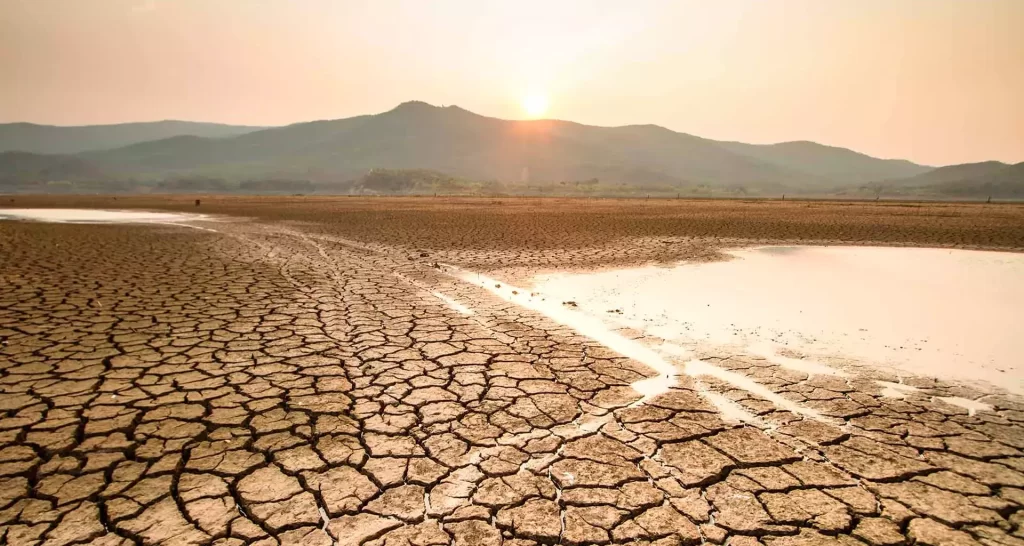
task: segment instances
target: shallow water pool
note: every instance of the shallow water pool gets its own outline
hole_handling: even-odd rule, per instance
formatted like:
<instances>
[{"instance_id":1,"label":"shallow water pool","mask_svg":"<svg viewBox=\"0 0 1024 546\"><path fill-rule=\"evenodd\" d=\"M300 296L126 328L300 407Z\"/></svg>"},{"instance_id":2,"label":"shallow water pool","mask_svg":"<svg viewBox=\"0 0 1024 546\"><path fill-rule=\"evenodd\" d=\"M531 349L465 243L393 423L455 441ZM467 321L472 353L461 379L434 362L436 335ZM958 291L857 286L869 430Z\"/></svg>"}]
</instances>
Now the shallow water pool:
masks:
<instances>
[{"instance_id":1,"label":"shallow water pool","mask_svg":"<svg viewBox=\"0 0 1024 546\"><path fill-rule=\"evenodd\" d=\"M740 347L745 353L785 361L788 348L800 354L844 358L867 364L880 364L913 373L957 380L982 380L1020 393L1024 390L1024 254L939 249L862 247L793 247L789 246L733 251L731 260L671 267L648 267L583 274L550 275L536 278L535 291L555 300L576 302L579 310L597 318L690 346L697 344ZM814 367L813 360L789 359L791 365Z\"/></svg>"},{"instance_id":2,"label":"shallow water pool","mask_svg":"<svg viewBox=\"0 0 1024 546\"><path fill-rule=\"evenodd\" d=\"M15 220L26 220L59 223L172 223L203 219L206 215L182 213L152 212L128 210L70 209L22 208L0 209L0 219Z\"/></svg>"}]
</instances>

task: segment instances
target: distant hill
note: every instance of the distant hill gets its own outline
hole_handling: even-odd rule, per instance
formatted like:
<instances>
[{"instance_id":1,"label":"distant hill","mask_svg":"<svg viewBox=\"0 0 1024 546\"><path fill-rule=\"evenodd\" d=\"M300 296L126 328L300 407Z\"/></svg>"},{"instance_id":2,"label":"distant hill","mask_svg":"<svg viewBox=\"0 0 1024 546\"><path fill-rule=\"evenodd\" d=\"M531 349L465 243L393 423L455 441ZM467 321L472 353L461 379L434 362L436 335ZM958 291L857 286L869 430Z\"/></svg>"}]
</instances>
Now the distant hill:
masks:
<instances>
[{"instance_id":1,"label":"distant hill","mask_svg":"<svg viewBox=\"0 0 1024 546\"><path fill-rule=\"evenodd\" d=\"M22 152L0 152L0 182L12 183L31 182L42 180L82 180L105 176L107 172L101 167L88 160L73 155L53 155Z\"/></svg>"},{"instance_id":2,"label":"distant hill","mask_svg":"<svg viewBox=\"0 0 1024 546\"><path fill-rule=\"evenodd\" d=\"M833 181L838 184L855 184L880 180L910 177L931 171L933 168L898 159L879 159L847 149L829 146L807 141L795 141L768 145L756 145L733 142L724 142L720 144L727 149L777 165Z\"/></svg>"},{"instance_id":3,"label":"distant hill","mask_svg":"<svg viewBox=\"0 0 1024 546\"><path fill-rule=\"evenodd\" d=\"M0 124L0 151L18 151L45 154L73 154L86 151L116 148L142 142L182 135L192 135L213 138L235 136L261 129L261 127L254 127L179 121L160 121L107 125L77 126L58 126L23 123Z\"/></svg>"},{"instance_id":4,"label":"distant hill","mask_svg":"<svg viewBox=\"0 0 1024 546\"><path fill-rule=\"evenodd\" d=\"M593 127L560 121L510 121L484 117L456 107L440 108L412 101L380 115L298 124L255 132L233 138L216 140L193 137L178 137L85 155L89 158L123 172L183 171L230 176L255 176L266 173L297 176L313 173L328 178L355 178L375 168L402 169L427 169L469 179L532 182L597 178L634 183L733 183L746 184L803 178L800 173L790 172L724 150L711 141L654 127Z\"/></svg>"},{"instance_id":5,"label":"distant hill","mask_svg":"<svg viewBox=\"0 0 1024 546\"><path fill-rule=\"evenodd\" d=\"M949 179L926 186L941 195L955 197L983 198L987 196L999 199L1024 199L1024 162L1012 165L993 165L988 169L973 173L973 176L954 179ZM999 162L988 162L995 164Z\"/></svg>"},{"instance_id":6,"label":"distant hill","mask_svg":"<svg viewBox=\"0 0 1024 546\"><path fill-rule=\"evenodd\" d=\"M858 160L842 167L825 168L839 149L820 146L806 150L785 161L763 147L718 142L654 126L597 127L556 120L513 121L484 117L454 106L442 108L411 101L382 114L300 124L257 131L230 138L216 139L181 136L83 155L120 173L183 173L234 178L258 176L303 176L326 179L355 178L375 168L431 170L466 179L532 182L598 179L608 182L686 186L751 186L830 187L877 177L878 173L891 177L916 174L927 169L910 163L876 159L843 149Z\"/></svg>"},{"instance_id":7,"label":"distant hill","mask_svg":"<svg viewBox=\"0 0 1024 546\"><path fill-rule=\"evenodd\" d=\"M0 192L63 193L84 193L137 191L137 187L129 181L112 179L106 169L86 159L72 155L37 154L25 152L0 152Z\"/></svg>"},{"instance_id":8,"label":"distant hill","mask_svg":"<svg viewBox=\"0 0 1024 546\"><path fill-rule=\"evenodd\" d=\"M907 196L959 199L1024 199L1024 163L1011 165L996 161L990 161L941 167L915 176L899 179L882 180L863 185L856 189L849 189L849 193L871 193L890 197Z\"/></svg>"},{"instance_id":9,"label":"distant hill","mask_svg":"<svg viewBox=\"0 0 1024 546\"><path fill-rule=\"evenodd\" d=\"M406 102L385 113L255 130L231 127L243 134L217 136L182 134L106 149L66 155L33 157L0 153L0 181L27 183L53 180L58 175L73 183L115 181L123 185L159 190L187 190L284 192L335 191L390 193L437 191L511 193L625 194L690 195L824 194L881 180L887 187L935 184L915 181L941 170L900 160L875 158L849 150L804 141L762 145L714 141L652 125L600 127L556 120L511 121L482 116L455 106L437 107L421 102ZM941 180L956 182L960 177Z\"/></svg>"},{"instance_id":10,"label":"distant hill","mask_svg":"<svg viewBox=\"0 0 1024 546\"><path fill-rule=\"evenodd\" d=\"M895 186L908 187L921 187L969 180L987 176L1000 171L1011 165L997 161L962 164L940 167L911 177L896 177L885 181ZM882 180L881 177L875 180Z\"/></svg>"}]
</instances>

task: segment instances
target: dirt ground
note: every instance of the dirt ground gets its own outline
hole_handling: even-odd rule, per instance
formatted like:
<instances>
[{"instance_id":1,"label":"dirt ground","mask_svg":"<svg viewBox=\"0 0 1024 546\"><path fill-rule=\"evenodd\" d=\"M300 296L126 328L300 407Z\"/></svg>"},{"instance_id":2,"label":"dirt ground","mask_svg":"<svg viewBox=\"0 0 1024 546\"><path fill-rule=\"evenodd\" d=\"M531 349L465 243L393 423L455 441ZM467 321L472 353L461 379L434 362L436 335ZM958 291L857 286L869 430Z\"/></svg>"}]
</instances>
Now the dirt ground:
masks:
<instances>
[{"instance_id":1,"label":"dirt ground","mask_svg":"<svg viewBox=\"0 0 1024 546\"><path fill-rule=\"evenodd\" d=\"M752 358L711 351L700 358L726 375L680 379L671 391L646 400L633 386L653 371L570 329L446 274L441 262L515 281L539 271L718 257L723 247L770 243L910 245L1024 251L1024 206L968 204L511 199L199 197L124 197L13 196L0 199L0 207L142 208L228 215L235 219L196 223L213 231L158 225L72 225L0 221L0 543L16 545L240 544L531 546L536 544L927 545L1024 545L1024 402L1003 392L864 371L854 376L809 375ZM758 417L756 423L736 422L715 405L723 399ZM721 379L731 373L768 389L754 392ZM884 388L879 379L919 389Z\"/></svg>"}]
</instances>

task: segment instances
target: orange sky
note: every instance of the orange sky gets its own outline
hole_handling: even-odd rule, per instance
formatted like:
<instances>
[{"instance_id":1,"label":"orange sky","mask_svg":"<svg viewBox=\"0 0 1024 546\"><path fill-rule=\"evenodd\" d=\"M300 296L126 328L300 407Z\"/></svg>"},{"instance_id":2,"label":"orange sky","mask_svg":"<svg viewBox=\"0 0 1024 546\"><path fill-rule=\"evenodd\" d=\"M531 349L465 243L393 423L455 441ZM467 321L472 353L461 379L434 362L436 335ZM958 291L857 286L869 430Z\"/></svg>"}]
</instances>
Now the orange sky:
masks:
<instances>
[{"instance_id":1,"label":"orange sky","mask_svg":"<svg viewBox=\"0 0 1024 546\"><path fill-rule=\"evenodd\" d=\"M0 0L0 120L70 125L166 119L269 125L381 112L409 99L458 105L481 114L505 118L522 118L521 98L530 93L548 95L550 117L600 125L653 123L704 137L760 143L808 139L884 157L900 157L935 166L987 159L1024 162L1024 0L628 0L405 1L283 0Z\"/></svg>"}]
</instances>

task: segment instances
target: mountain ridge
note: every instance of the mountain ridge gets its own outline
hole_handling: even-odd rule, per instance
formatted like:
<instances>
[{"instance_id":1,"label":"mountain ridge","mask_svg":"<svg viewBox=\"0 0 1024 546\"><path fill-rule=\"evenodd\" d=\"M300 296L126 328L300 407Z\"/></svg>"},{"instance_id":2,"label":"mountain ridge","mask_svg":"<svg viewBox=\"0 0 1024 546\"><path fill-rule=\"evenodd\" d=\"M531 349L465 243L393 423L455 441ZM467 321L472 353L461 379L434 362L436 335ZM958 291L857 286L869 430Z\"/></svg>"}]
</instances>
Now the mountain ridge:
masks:
<instances>
[{"instance_id":1,"label":"mountain ridge","mask_svg":"<svg viewBox=\"0 0 1024 546\"><path fill-rule=\"evenodd\" d=\"M211 125L217 131L235 131L239 134L216 135L177 134L111 148L56 155L48 159L57 165L44 168L48 156L12 158L0 152L0 179L39 180L54 172L64 173L72 181L101 175L112 179L151 181L196 177L231 181L292 179L332 184L355 180L376 169L432 171L461 179L517 184L561 184L597 180L606 185L656 188L665 191L699 188L759 192L820 192L884 181L888 184L933 172L935 168L898 159L880 159L848 149L806 141L760 144L713 140L651 124L602 127L561 120L507 120L481 115L454 105L439 107L420 101L406 101L385 112L331 120L318 120L265 128ZM194 133L206 126L185 126Z\"/></svg>"},{"instance_id":2,"label":"mountain ridge","mask_svg":"<svg viewBox=\"0 0 1024 546\"><path fill-rule=\"evenodd\" d=\"M210 137L228 137L262 129L263 127L174 120L155 121L92 125L65 126L18 122L0 124L0 152L11 151L51 154L74 154L89 151L122 147L139 142L187 134Z\"/></svg>"},{"instance_id":3,"label":"mountain ridge","mask_svg":"<svg viewBox=\"0 0 1024 546\"><path fill-rule=\"evenodd\" d=\"M897 191L932 192L953 197L985 196L1003 199L1024 199L1024 163L1008 164L997 161L980 162L940 167L928 172L912 177L894 180L888 180L877 183L883 190L886 186Z\"/></svg>"}]
</instances>

